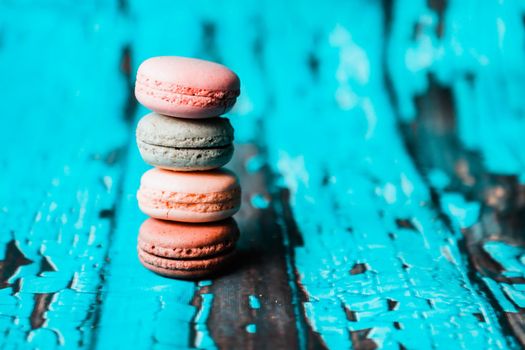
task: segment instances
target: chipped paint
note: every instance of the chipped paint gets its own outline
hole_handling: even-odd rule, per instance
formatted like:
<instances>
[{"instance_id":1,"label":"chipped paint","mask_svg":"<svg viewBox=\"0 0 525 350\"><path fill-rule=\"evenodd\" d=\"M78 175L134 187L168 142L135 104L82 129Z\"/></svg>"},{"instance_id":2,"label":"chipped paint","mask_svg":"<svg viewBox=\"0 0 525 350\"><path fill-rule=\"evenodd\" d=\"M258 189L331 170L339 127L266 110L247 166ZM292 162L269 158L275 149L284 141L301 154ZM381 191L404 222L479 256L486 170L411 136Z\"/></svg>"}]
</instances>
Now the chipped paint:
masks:
<instances>
[{"instance_id":1,"label":"chipped paint","mask_svg":"<svg viewBox=\"0 0 525 350\"><path fill-rule=\"evenodd\" d=\"M248 297L250 308L255 309L259 309L261 306L260 302L258 297L254 295L249 295Z\"/></svg>"},{"instance_id":2,"label":"chipped paint","mask_svg":"<svg viewBox=\"0 0 525 350\"><path fill-rule=\"evenodd\" d=\"M294 248L295 266L308 300L303 303L308 322L315 332L319 333L328 348L350 348L356 334L362 334L382 348L484 348L512 348L516 344L504 336L494 310L469 279L466 263L459 248L460 233L449 229L433 206L428 187L416 170L402 143L396 128L396 120L383 84L382 60L383 16L378 3L352 2L339 10L345 17L336 19L319 9L314 10L316 21L305 12L310 30L315 30L318 36L316 52L325 72L338 72L322 77L323 92L305 78L304 66L297 63L310 50L306 42L299 42L292 48L286 46L294 32L306 29L284 27L280 35L269 40L268 61L281 63L267 66L280 92L274 112L267 119L267 129L271 131L271 141L267 145L272 168L279 174L291 193L290 204L304 244ZM474 204L459 202L454 196L448 204L458 217L458 226L470 225L477 216L478 207ZM394 26L400 26L418 11L418 7L406 4L400 7L398 2ZM288 131L298 124L302 126L299 136L291 137ZM276 4L269 12L277 14L283 11ZM366 31L362 29L362 18L367 18ZM372 71L354 69L360 67L375 67ZM411 78L401 77L409 84L415 83ZM485 316L483 322L477 318L477 313ZM366 268L353 270L359 263ZM310 88L302 89L305 84L312 84ZM289 103L301 99L301 104ZM278 60L285 55L287 61Z\"/></svg>"},{"instance_id":3,"label":"chipped paint","mask_svg":"<svg viewBox=\"0 0 525 350\"><path fill-rule=\"evenodd\" d=\"M525 153L517 151L525 148L525 120L523 116L525 109L522 96L525 89L525 51L522 44L525 40L522 19L525 9L520 1L500 1L492 0L481 3L474 0L447 0L442 20L425 0L402 0L394 2L387 57L387 61L401 116L406 120L413 120L416 115L414 98L425 92L428 87L428 76L432 75L440 84L450 87L456 108L457 123L460 139L467 148L481 152L486 168L494 173L518 175L525 184Z\"/></svg>"},{"instance_id":4,"label":"chipped paint","mask_svg":"<svg viewBox=\"0 0 525 350\"><path fill-rule=\"evenodd\" d=\"M202 280L197 283L200 288L205 287L210 286L214 283L213 282L212 280Z\"/></svg>"},{"instance_id":5,"label":"chipped paint","mask_svg":"<svg viewBox=\"0 0 525 350\"><path fill-rule=\"evenodd\" d=\"M265 159L260 154L256 154L256 155L250 157L246 162L245 169L250 173L255 173L261 170L265 163Z\"/></svg>"},{"instance_id":6,"label":"chipped paint","mask_svg":"<svg viewBox=\"0 0 525 350\"><path fill-rule=\"evenodd\" d=\"M98 311L98 290L103 282L101 275L111 237L112 219L99 217L100 210L114 207L119 195L114 186L104 185L104 176L116 183L122 180L122 163L108 165L93 155L128 144L129 129L122 119L122 111L126 96L124 75L117 70L121 57L121 48L125 39L119 29L120 20L109 6L78 5L75 11L68 11L67 7L52 6L48 9L1 3L0 8L0 25L2 29L0 53L0 87L3 97L0 101L3 116L0 131L0 171L4 180L0 184L0 202L6 210L0 212L1 236L2 282L8 284L1 296L0 348L33 348L52 349L60 346L74 348L90 343L96 328L95 315ZM102 25L100 32L94 32L90 26L96 21ZM38 51L38 65L33 59ZM101 129L112 131L101 134ZM15 242L12 250L9 242Z\"/></svg>"},{"instance_id":7,"label":"chipped paint","mask_svg":"<svg viewBox=\"0 0 525 350\"><path fill-rule=\"evenodd\" d=\"M427 176L431 186L437 190L439 191L443 191L450 183L450 178L443 170L439 169L432 169L428 172Z\"/></svg>"},{"instance_id":8,"label":"chipped paint","mask_svg":"<svg viewBox=\"0 0 525 350\"><path fill-rule=\"evenodd\" d=\"M195 329L196 333L194 347L201 349L215 349L217 348L215 344L208 331L206 323L208 319L211 309L213 301L213 295L208 293L200 294L201 300L201 305L199 310L194 320Z\"/></svg>"},{"instance_id":9,"label":"chipped paint","mask_svg":"<svg viewBox=\"0 0 525 350\"><path fill-rule=\"evenodd\" d=\"M246 324L245 330L246 328L246 332L251 333L251 334L256 333L257 329L256 325L254 324L248 324L247 326Z\"/></svg>"},{"instance_id":10,"label":"chipped paint","mask_svg":"<svg viewBox=\"0 0 525 350\"><path fill-rule=\"evenodd\" d=\"M491 292L493 296L498 302L499 306L506 312L510 312L514 313L518 312L518 311L502 290L500 284L493 280L489 278L483 277L483 280Z\"/></svg>"},{"instance_id":11,"label":"chipped paint","mask_svg":"<svg viewBox=\"0 0 525 350\"><path fill-rule=\"evenodd\" d=\"M250 202L253 207L257 209L266 209L270 206L270 201L268 197L262 194L256 193L258 194L253 194L250 199Z\"/></svg>"},{"instance_id":12,"label":"chipped paint","mask_svg":"<svg viewBox=\"0 0 525 350\"><path fill-rule=\"evenodd\" d=\"M477 222L480 214L481 204L477 202L466 201L462 195L458 193L443 193L440 204L443 211L445 213L451 218L456 226L462 229L470 227Z\"/></svg>"},{"instance_id":13,"label":"chipped paint","mask_svg":"<svg viewBox=\"0 0 525 350\"><path fill-rule=\"evenodd\" d=\"M160 54L207 56L200 37L201 23L215 17L219 57L241 75L244 89L232 118L238 141L258 141L269 154L252 156L245 165L251 174L260 171L268 161L277 176L272 193L279 193L278 185L290 189L290 203L271 202L262 194L250 198L254 208L275 207L287 253L285 258L300 349L306 347L306 327L313 329L330 349L350 348L357 338L367 338L382 348L515 348L515 341L504 336L492 306L469 280L467 263L459 247L460 231L478 220L479 205L446 190L450 179L436 168L426 179L442 198L443 211L453 219L452 232L431 204L430 191L407 154L397 130L397 112L406 121L415 118L414 98L427 90L429 73L452 91L457 109L457 124L462 144L481 153L489 171L525 177L523 98L524 85L523 6L514 1L449 1L442 18L422 0L396 0L387 37L380 2L361 1L345 2L248 2L241 8L234 2L201 5L134 0L70 6L0 4L2 112L7 115L0 129L0 171L9 181L0 182L1 259L17 262L3 269L0 309L1 347L22 348L28 341L33 348L215 348L218 344L206 326L215 297L205 292L212 281L194 282L167 280L142 268L136 258L136 232L145 217L136 209L135 194L139 177L145 169L132 142L131 121L147 111L125 116L128 83L120 72L122 47L130 45L133 71L144 58ZM523 251L503 242L487 242L483 248L501 267L505 278L523 277ZM524 285L484 280L501 308L512 313L524 305ZM288 232L295 223L283 219L283 205L290 205L303 242L292 243ZM393 109L383 81L386 75L393 86L397 110ZM247 299L252 312L259 314L260 301L252 294ZM249 323L244 331L256 334L256 323ZM232 27L230 10L241 11ZM260 39L256 62L246 50L255 50ZM250 26L256 17L262 37ZM38 65L34 65L34 52L39 52ZM443 36L437 35L441 20ZM37 79L38 85L24 84ZM304 312L308 325L301 323Z\"/></svg>"},{"instance_id":14,"label":"chipped paint","mask_svg":"<svg viewBox=\"0 0 525 350\"><path fill-rule=\"evenodd\" d=\"M524 247L514 246L501 241L488 241L483 244L483 250L489 254L503 269L502 275L506 277L525 277L525 262L524 264L525 251Z\"/></svg>"},{"instance_id":15,"label":"chipped paint","mask_svg":"<svg viewBox=\"0 0 525 350\"><path fill-rule=\"evenodd\" d=\"M511 245L501 241L488 241L483 244L483 249L494 261L498 263L502 270L501 275L507 278L525 278L525 248ZM487 284L495 297L506 311L511 312L518 312L517 308L525 308L525 283L520 282L511 284L492 280L488 278L483 279Z\"/></svg>"}]
</instances>

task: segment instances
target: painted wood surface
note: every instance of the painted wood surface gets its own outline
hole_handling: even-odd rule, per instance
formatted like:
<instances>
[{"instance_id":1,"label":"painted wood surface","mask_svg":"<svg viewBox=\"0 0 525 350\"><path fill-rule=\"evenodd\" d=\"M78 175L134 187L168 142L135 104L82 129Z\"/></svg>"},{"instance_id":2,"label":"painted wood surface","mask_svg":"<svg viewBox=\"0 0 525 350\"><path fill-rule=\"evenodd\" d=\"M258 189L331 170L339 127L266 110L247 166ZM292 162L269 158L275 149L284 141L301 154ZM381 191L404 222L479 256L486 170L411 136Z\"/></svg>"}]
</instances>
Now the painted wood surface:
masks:
<instances>
[{"instance_id":1,"label":"painted wood surface","mask_svg":"<svg viewBox=\"0 0 525 350\"><path fill-rule=\"evenodd\" d=\"M114 0L77 3L65 1L0 1L0 227L0 348L5 349L169 349L173 348L226 349L346 349L518 349L525 345L525 70L524 3L519 1L423 0L371 1L222 1ZM230 165L240 176L244 191L242 211L236 216L242 231L239 259L232 269L215 278L197 283L164 279L143 269L136 258L136 234L145 217L137 208L135 195L141 173L148 168L139 157L134 138L135 124L147 111L136 104L132 94L134 73L141 60L154 55L186 55L223 62L241 75L242 95L230 116L236 130L236 156Z\"/></svg>"}]
</instances>

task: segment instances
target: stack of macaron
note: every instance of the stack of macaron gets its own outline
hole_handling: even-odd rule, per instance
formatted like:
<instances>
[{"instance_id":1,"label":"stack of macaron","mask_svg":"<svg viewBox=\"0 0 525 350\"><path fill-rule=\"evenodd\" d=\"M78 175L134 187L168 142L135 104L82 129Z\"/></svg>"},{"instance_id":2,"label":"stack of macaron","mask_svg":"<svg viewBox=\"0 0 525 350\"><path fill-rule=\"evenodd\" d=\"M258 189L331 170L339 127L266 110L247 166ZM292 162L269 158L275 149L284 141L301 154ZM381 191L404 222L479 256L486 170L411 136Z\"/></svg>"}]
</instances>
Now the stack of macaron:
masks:
<instances>
[{"instance_id":1,"label":"stack of macaron","mask_svg":"<svg viewBox=\"0 0 525 350\"><path fill-rule=\"evenodd\" d=\"M143 160L154 167L143 174L137 196L140 209L150 217L141 226L138 239L138 249L139 259L145 267L161 275L177 278L198 278L215 272L226 265L232 256L239 236L238 224L230 217L240 209L241 191L237 176L231 171L220 168L230 160L233 154L234 131L228 119L220 116L232 108L240 91L240 82L238 76L225 66L204 60L172 56L150 58L142 63L138 69L135 90L137 100L152 111L139 121L136 134L138 147Z\"/></svg>"}]
</instances>

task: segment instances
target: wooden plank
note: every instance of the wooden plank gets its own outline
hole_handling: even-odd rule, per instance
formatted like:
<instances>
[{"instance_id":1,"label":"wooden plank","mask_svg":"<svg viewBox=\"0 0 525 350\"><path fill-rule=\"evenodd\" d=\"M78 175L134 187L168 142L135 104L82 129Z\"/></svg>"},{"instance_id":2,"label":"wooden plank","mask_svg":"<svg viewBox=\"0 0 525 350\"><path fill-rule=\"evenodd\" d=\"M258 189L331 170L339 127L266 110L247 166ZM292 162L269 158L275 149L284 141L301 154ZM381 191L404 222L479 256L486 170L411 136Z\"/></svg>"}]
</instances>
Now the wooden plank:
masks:
<instances>
[{"instance_id":1,"label":"wooden plank","mask_svg":"<svg viewBox=\"0 0 525 350\"><path fill-rule=\"evenodd\" d=\"M264 127L271 167L284 177L284 182L291 192L290 205L303 240L303 246L295 248L295 263L307 300L304 304L308 322L329 348L398 348L507 348L515 345L502 331L492 307L471 283L466 264L462 260L459 236L449 229L431 203L430 192L405 150L396 128L396 120L385 89L381 67L384 42L382 9L376 3L353 3L338 7L339 16L327 10L329 4L307 5L294 2L289 12L283 4L269 3L265 12L272 15L264 23L267 28L264 68L271 79L270 90L275 91L271 113L265 119Z\"/></svg>"},{"instance_id":2,"label":"wooden plank","mask_svg":"<svg viewBox=\"0 0 525 350\"><path fill-rule=\"evenodd\" d=\"M439 37L447 37L471 3L450 1L450 8L429 9L424 1L397 1L386 14L379 3L366 1L343 3L333 0L321 3L268 1L191 3L135 0L81 5L0 4L2 36L0 75L1 108L10 116L0 130L0 144L6 152L0 155L0 171L9 181L0 183L0 238L5 249L1 265L0 327L2 347L179 348L484 348L505 349L519 346L512 334L523 340L521 242L523 189L517 178L485 176L481 159L462 152L443 113L451 102L432 92L414 106L411 99L426 90L426 72L433 72L442 80L450 71L420 64ZM238 216L243 235L235 268L213 280L196 283L164 279L142 268L136 258L136 234L145 217L137 209L135 195L139 178L145 168L132 141L134 124L146 111L136 107L130 90L137 65L146 57L167 54L197 56L223 62L240 74L244 91L232 115L239 149L232 167L240 174L245 191L242 211ZM442 166L452 178L450 188L464 195L460 199L435 191L439 173L428 173L422 163ZM516 3L484 7L476 28L496 13L512 29ZM514 160L510 169L521 176L519 138L509 132L505 140L512 145L501 152ZM490 170L501 165L492 148L500 139L490 139L490 147L480 148ZM398 133L396 114L409 121L419 113L418 130ZM460 138L476 146L480 139L466 130L464 112L458 121ZM489 202L482 210L482 221L465 230L466 245L458 229L476 220L476 202ZM436 203L457 205L459 199L464 214L452 216ZM467 108L464 85L452 90L461 96L459 109ZM402 136L421 146L408 155ZM515 96L520 81L505 80ZM512 123L518 131L521 123L509 113ZM495 102L505 104L505 93L500 93ZM42 85L29 86L23 82L36 80ZM463 42L472 36L456 33ZM458 152L465 162L454 162ZM484 76L484 90L491 78ZM386 56L389 70L382 69ZM477 270L487 279L476 278Z\"/></svg>"},{"instance_id":3,"label":"wooden plank","mask_svg":"<svg viewBox=\"0 0 525 350\"><path fill-rule=\"evenodd\" d=\"M521 290L508 291L525 283L525 266L517 264L518 268L507 272L506 259L518 259L525 251L522 232L525 222L522 214L523 206L521 199L525 190L525 186L520 184L515 176L507 176L492 174L484 167L482 159L477 152L466 150L458 138L456 127L456 119L451 90L432 83L429 92L417 99L418 117L414 124L405 126L404 131L416 162L434 187L436 206L441 206L445 216L449 217L451 224L462 230L466 240L462 246L471 263L471 278L486 294L491 296L490 300L498 312L499 318L509 334L517 337L523 346L525 342L523 330L525 323L524 313L519 301L522 294ZM457 224L457 216L463 216L461 211L457 214L447 208L455 206L462 211L461 203L452 202L447 199L459 195L467 200L462 204L473 203L481 203L474 221L467 226ZM434 180L438 174L449 174L450 178L442 186ZM504 256L498 261L497 257L514 246L517 251L513 256ZM514 301L513 296L519 298Z\"/></svg>"},{"instance_id":4,"label":"wooden plank","mask_svg":"<svg viewBox=\"0 0 525 350\"><path fill-rule=\"evenodd\" d=\"M525 265L517 262L524 251L523 228L525 223L523 213L525 188L523 181L524 168L522 135L525 130L522 114L523 104L514 98L523 91L524 84L518 62L525 58L525 53L512 36L523 38L522 21L523 7L516 3L490 3L481 5L467 1L433 1L430 9L420 3L407 14L405 10L406 1L396 2L392 16L390 49L388 58L390 64L389 77L393 87L392 94L397 100L397 113L407 121L417 117L414 123L404 125L403 130L413 157L433 190L433 201L454 231L462 231L465 238L460 246L463 255L467 256L470 280L483 292L496 311L505 334L516 337L523 347L525 339L523 331L522 288ZM500 30L498 37L491 30L483 40L479 34L497 19L500 27L505 25L507 36ZM408 54L414 64L421 63L416 71L402 63ZM421 21L421 11L433 17L434 21ZM472 17L466 16L474 7L479 15Z\"/></svg>"},{"instance_id":5,"label":"wooden plank","mask_svg":"<svg viewBox=\"0 0 525 350\"><path fill-rule=\"evenodd\" d=\"M102 272L113 224L111 215L118 197L118 184L122 176L122 163L118 158L121 149L129 142L129 127L123 117L122 108L126 97L125 80L119 68L122 57L123 38L118 28L119 14L113 1L97 5L45 6L41 4L15 4L3 1L0 5L0 26L2 30L0 81L2 120L0 143L2 149L0 167L2 178L0 185L0 217L2 256L1 272L3 289L0 305L0 348L29 348L83 347L90 345Z\"/></svg>"}]
</instances>

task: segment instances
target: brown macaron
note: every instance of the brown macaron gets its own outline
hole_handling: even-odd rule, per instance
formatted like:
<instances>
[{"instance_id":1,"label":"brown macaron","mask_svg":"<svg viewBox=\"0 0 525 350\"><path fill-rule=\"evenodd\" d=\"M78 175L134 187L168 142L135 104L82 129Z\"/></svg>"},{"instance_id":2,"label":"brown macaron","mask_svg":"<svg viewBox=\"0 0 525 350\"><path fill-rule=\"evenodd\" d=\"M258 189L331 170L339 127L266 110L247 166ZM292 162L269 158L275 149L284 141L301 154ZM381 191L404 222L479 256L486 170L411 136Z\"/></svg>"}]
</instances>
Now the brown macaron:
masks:
<instances>
[{"instance_id":1,"label":"brown macaron","mask_svg":"<svg viewBox=\"0 0 525 350\"><path fill-rule=\"evenodd\" d=\"M139 259L144 266L154 272L168 277L186 279L197 279L211 274L224 267L234 254L235 245L239 237L239 230L235 220L231 218L217 222L207 223L186 223L160 220L149 218L141 226L138 239L138 253Z\"/></svg>"}]
</instances>

